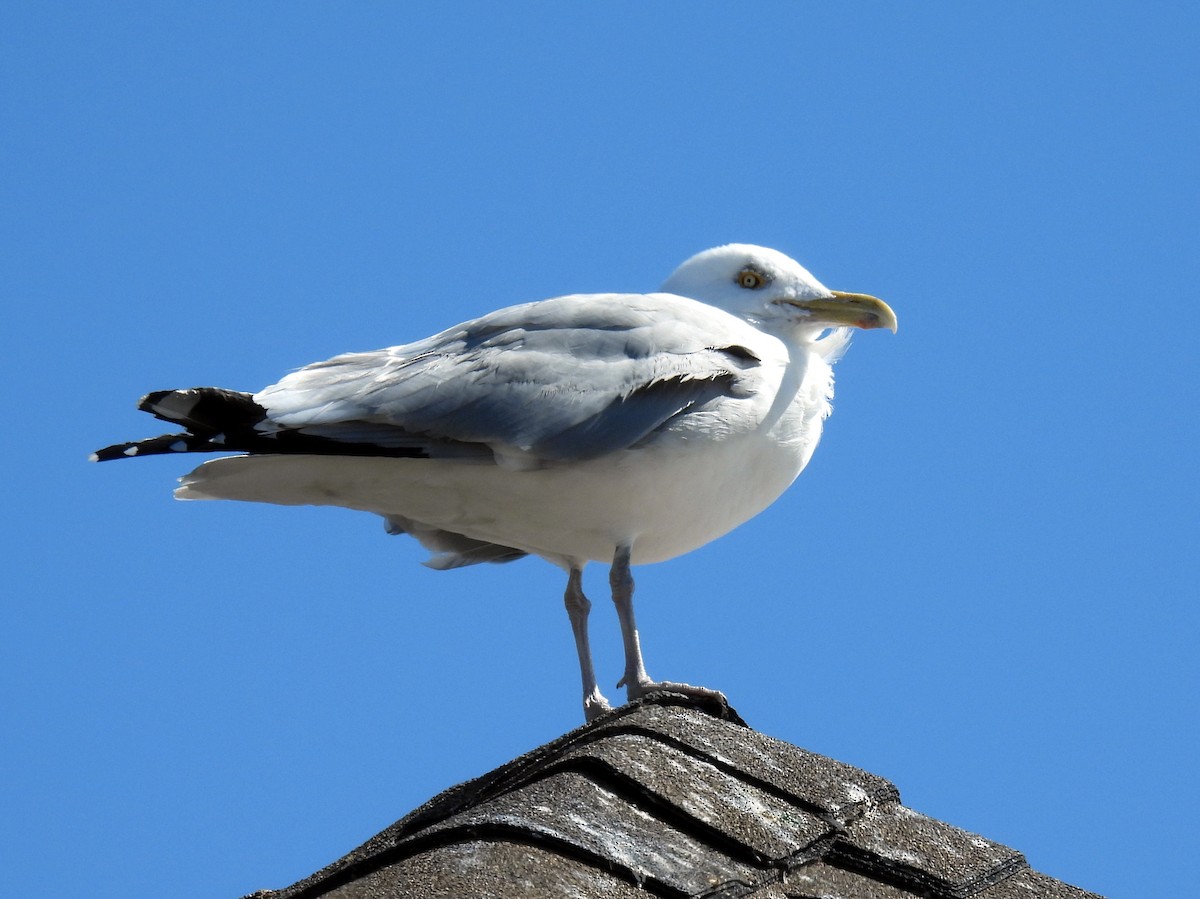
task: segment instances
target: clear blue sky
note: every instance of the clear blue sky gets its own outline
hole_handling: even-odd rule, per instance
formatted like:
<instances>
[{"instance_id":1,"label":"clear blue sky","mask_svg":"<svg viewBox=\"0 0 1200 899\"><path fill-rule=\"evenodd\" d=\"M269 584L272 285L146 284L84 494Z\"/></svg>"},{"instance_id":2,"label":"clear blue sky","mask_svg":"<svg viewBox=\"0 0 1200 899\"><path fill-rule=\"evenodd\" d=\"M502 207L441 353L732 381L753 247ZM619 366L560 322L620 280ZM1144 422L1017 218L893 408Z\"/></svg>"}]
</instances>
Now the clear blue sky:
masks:
<instances>
[{"instance_id":1,"label":"clear blue sky","mask_svg":"<svg viewBox=\"0 0 1200 899\"><path fill-rule=\"evenodd\" d=\"M229 897L288 884L338 856L440 790L489 769L579 724L576 668L557 570L536 560L439 574L418 565L424 553L362 513L172 501L184 458L87 465L89 450L158 431L133 405L147 389L213 384L254 391L310 360L409 341L501 305L569 292L652 289L690 253L733 240L785 250L834 288L882 295L899 313L900 334L861 334L840 367L836 410L812 465L777 505L733 534L686 557L638 570L639 612L651 674L719 687L756 729L892 778L911 807L1021 849L1039 870L1111 896L1179 896L1194 879L1197 730L1197 183L1200 14L1188 3L358 4L11 3L0 12L0 293L3 301L5 594L0 642L4 835L0 890L4 896ZM600 674L611 692L622 662L602 566L589 569Z\"/></svg>"}]
</instances>

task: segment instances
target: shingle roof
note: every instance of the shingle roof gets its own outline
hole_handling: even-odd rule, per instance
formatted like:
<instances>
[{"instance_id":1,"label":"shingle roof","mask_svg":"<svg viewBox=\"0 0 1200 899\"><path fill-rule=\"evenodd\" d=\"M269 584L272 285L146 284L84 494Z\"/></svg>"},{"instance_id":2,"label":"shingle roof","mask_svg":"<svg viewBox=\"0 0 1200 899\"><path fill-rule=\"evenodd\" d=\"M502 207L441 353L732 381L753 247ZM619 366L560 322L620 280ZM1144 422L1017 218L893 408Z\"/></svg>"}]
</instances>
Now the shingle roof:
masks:
<instances>
[{"instance_id":1,"label":"shingle roof","mask_svg":"<svg viewBox=\"0 0 1200 899\"><path fill-rule=\"evenodd\" d=\"M680 697L663 695L621 708L481 777L447 790L330 866L285 890L254 893L255 899L436 899L580 897L707 897L717 899L909 899L916 897L977 897L981 899L1081 899L1096 896L1031 870L1021 853L901 806L897 789L882 778L753 731L728 707L701 707Z\"/></svg>"}]
</instances>

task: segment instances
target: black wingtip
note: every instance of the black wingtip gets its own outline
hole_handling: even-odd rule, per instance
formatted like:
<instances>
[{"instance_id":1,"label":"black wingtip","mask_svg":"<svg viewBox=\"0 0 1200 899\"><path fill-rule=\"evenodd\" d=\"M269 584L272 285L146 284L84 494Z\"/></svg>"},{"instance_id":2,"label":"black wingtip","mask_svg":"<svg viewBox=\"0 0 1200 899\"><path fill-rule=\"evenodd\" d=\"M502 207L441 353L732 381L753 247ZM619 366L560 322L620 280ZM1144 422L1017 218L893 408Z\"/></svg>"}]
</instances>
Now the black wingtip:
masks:
<instances>
[{"instance_id":1,"label":"black wingtip","mask_svg":"<svg viewBox=\"0 0 1200 899\"><path fill-rule=\"evenodd\" d=\"M383 446L368 442L350 442L296 430L259 427L266 417L266 409L256 402L251 394L221 388L202 387L157 391L146 394L139 402L138 408L174 425L185 427L186 431L110 446L93 453L91 457L96 462L143 456L189 453L240 452L245 453L368 456L407 458L427 458L429 453L424 446Z\"/></svg>"},{"instance_id":2,"label":"black wingtip","mask_svg":"<svg viewBox=\"0 0 1200 899\"><path fill-rule=\"evenodd\" d=\"M148 412L153 414L158 403L165 397L170 394L177 392L173 390L162 390L151 392L143 396L138 402L137 407L138 411Z\"/></svg>"},{"instance_id":3,"label":"black wingtip","mask_svg":"<svg viewBox=\"0 0 1200 899\"><path fill-rule=\"evenodd\" d=\"M149 455L158 455L202 451L210 451L214 448L205 440L188 433L174 433L132 442L116 444L96 451L89 456L89 460L99 462Z\"/></svg>"},{"instance_id":4,"label":"black wingtip","mask_svg":"<svg viewBox=\"0 0 1200 899\"><path fill-rule=\"evenodd\" d=\"M90 454L88 458L90 462L98 462L111 461L124 458L130 458L138 454L136 443L124 443L106 447L98 450Z\"/></svg>"},{"instance_id":5,"label":"black wingtip","mask_svg":"<svg viewBox=\"0 0 1200 899\"><path fill-rule=\"evenodd\" d=\"M190 388L154 391L145 395L138 403L139 410L150 413L161 420L184 426L196 433L216 433L233 429L252 427L266 418L266 410L255 402L252 395L244 392L212 387Z\"/></svg>"}]
</instances>

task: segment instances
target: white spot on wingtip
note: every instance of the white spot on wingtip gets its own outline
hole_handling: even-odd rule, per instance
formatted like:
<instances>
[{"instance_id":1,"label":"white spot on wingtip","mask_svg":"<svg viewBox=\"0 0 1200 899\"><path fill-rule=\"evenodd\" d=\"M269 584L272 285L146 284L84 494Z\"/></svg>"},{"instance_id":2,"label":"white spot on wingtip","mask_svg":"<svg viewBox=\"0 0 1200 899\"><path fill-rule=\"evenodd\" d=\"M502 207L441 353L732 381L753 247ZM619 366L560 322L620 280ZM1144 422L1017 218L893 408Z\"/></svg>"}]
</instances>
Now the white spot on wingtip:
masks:
<instances>
[{"instance_id":1,"label":"white spot on wingtip","mask_svg":"<svg viewBox=\"0 0 1200 899\"><path fill-rule=\"evenodd\" d=\"M97 453L91 453L88 458L88 462L99 462L99 457Z\"/></svg>"},{"instance_id":2,"label":"white spot on wingtip","mask_svg":"<svg viewBox=\"0 0 1200 899\"><path fill-rule=\"evenodd\" d=\"M182 452L187 450L187 446L185 442L181 441L176 441L169 446L169 449L174 452Z\"/></svg>"},{"instance_id":3,"label":"white spot on wingtip","mask_svg":"<svg viewBox=\"0 0 1200 899\"><path fill-rule=\"evenodd\" d=\"M138 453L138 447L132 446L123 450L123 455L128 456L136 456Z\"/></svg>"}]
</instances>

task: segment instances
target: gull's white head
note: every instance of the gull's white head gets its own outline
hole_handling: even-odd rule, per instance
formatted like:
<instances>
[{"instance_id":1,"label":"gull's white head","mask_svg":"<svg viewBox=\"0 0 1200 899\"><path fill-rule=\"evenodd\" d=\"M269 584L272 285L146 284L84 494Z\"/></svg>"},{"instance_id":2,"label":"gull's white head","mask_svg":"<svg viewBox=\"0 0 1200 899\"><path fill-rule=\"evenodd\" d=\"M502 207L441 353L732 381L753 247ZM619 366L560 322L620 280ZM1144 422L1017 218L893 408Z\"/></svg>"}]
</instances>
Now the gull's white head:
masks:
<instances>
[{"instance_id":1,"label":"gull's white head","mask_svg":"<svg viewBox=\"0 0 1200 899\"><path fill-rule=\"evenodd\" d=\"M691 298L719 308L759 325L770 328L790 328L818 332L831 327L886 328L896 331L896 316L886 303L871 296L829 290L799 263L776 250L747 244L730 244L701 252L681 264L663 284L662 291Z\"/></svg>"}]
</instances>

